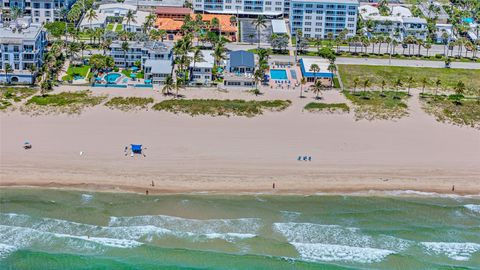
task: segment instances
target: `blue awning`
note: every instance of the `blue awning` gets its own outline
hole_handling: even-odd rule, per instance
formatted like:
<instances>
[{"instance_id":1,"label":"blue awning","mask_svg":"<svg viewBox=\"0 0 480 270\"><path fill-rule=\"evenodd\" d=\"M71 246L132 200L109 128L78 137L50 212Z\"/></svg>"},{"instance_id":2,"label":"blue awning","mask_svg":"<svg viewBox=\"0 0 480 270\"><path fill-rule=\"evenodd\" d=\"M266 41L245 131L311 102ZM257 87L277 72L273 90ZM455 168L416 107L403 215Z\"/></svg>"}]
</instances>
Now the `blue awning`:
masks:
<instances>
[{"instance_id":1,"label":"blue awning","mask_svg":"<svg viewBox=\"0 0 480 270\"><path fill-rule=\"evenodd\" d=\"M151 80L150 79L146 79L143 81L147 84L151 83Z\"/></svg>"},{"instance_id":2,"label":"blue awning","mask_svg":"<svg viewBox=\"0 0 480 270\"><path fill-rule=\"evenodd\" d=\"M136 78L136 74L132 73L130 75L131 78Z\"/></svg>"},{"instance_id":3,"label":"blue awning","mask_svg":"<svg viewBox=\"0 0 480 270\"><path fill-rule=\"evenodd\" d=\"M133 153L141 153L142 149L142 145L131 144L131 149Z\"/></svg>"},{"instance_id":4,"label":"blue awning","mask_svg":"<svg viewBox=\"0 0 480 270\"><path fill-rule=\"evenodd\" d=\"M135 66L131 68L133 72L134 71L137 71L138 69L139 68Z\"/></svg>"}]
</instances>

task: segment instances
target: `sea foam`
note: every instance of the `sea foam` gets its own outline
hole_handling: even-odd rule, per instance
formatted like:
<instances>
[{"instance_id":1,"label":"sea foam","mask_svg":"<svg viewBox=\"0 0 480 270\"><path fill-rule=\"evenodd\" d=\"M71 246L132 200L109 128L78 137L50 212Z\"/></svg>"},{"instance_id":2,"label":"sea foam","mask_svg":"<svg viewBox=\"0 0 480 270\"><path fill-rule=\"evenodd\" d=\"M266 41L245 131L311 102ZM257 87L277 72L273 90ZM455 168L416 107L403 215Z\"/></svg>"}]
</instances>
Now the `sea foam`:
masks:
<instances>
[{"instance_id":1,"label":"sea foam","mask_svg":"<svg viewBox=\"0 0 480 270\"><path fill-rule=\"evenodd\" d=\"M363 234L360 229L335 225L328 225L309 223L291 223L273 223L273 230L283 235L296 249L299 253L302 259L317 261L343 261L365 263L377 262L389 255L404 250L410 246L412 242L386 235L372 236Z\"/></svg>"},{"instance_id":2,"label":"sea foam","mask_svg":"<svg viewBox=\"0 0 480 270\"><path fill-rule=\"evenodd\" d=\"M6 258L10 253L14 252L17 248L14 246L9 245L1 243L0 244L0 259Z\"/></svg>"},{"instance_id":3,"label":"sea foam","mask_svg":"<svg viewBox=\"0 0 480 270\"><path fill-rule=\"evenodd\" d=\"M462 261L466 261L470 259L471 255L479 251L480 251L480 244L474 243L468 243L436 242L422 242L421 244L427 252L427 253L437 255L444 255L454 260Z\"/></svg>"},{"instance_id":4,"label":"sea foam","mask_svg":"<svg viewBox=\"0 0 480 270\"><path fill-rule=\"evenodd\" d=\"M473 212L480 213L480 205L472 204L468 204L464 206L466 208Z\"/></svg>"},{"instance_id":5,"label":"sea foam","mask_svg":"<svg viewBox=\"0 0 480 270\"><path fill-rule=\"evenodd\" d=\"M298 243L293 242L292 244L297 250L302 258L303 259L309 261L324 261L328 262L335 261L369 263L380 262L387 256L396 253L393 251L380 249L370 248L355 247L339 245L322 244Z\"/></svg>"}]
</instances>

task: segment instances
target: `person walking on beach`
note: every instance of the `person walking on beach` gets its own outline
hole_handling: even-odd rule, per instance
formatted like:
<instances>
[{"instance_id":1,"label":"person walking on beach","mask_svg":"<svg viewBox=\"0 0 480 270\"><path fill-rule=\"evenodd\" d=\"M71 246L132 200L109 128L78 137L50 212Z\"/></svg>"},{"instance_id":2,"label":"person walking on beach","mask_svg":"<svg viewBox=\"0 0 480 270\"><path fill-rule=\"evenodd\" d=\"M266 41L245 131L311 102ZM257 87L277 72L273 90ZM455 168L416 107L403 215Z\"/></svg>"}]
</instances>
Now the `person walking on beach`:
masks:
<instances>
[{"instance_id":1,"label":"person walking on beach","mask_svg":"<svg viewBox=\"0 0 480 270\"><path fill-rule=\"evenodd\" d=\"M275 182L273 182L272 187L274 190L275 188Z\"/></svg>"},{"instance_id":2,"label":"person walking on beach","mask_svg":"<svg viewBox=\"0 0 480 270\"><path fill-rule=\"evenodd\" d=\"M145 193L147 194L145 195L149 195L149 193L148 188Z\"/></svg>"}]
</instances>

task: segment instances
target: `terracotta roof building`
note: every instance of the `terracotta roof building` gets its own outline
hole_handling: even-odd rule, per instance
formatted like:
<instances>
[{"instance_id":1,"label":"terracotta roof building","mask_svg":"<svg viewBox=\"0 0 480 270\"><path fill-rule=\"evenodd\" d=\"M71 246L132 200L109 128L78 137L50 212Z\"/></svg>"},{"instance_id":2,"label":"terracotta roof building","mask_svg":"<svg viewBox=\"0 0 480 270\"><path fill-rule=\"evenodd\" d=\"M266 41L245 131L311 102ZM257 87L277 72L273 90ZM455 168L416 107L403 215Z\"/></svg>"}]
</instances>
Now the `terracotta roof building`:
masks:
<instances>
[{"instance_id":1,"label":"terracotta roof building","mask_svg":"<svg viewBox=\"0 0 480 270\"><path fill-rule=\"evenodd\" d=\"M169 18L174 19L183 20L186 15L188 15L192 12L190 8L180 7L157 7L156 12L158 18Z\"/></svg>"}]
</instances>

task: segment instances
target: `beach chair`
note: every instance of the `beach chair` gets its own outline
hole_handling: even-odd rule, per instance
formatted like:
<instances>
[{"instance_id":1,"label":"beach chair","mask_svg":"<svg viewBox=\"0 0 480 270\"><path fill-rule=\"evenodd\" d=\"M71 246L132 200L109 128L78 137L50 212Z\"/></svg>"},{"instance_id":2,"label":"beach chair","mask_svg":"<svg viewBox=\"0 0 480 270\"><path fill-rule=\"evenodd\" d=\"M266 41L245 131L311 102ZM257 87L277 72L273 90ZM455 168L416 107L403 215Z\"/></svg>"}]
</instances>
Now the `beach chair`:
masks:
<instances>
[{"instance_id":1,"label":"beach chair","mask_svg":"<svg viewBox=\"0 0 480 270\"><path fill-rule=\"evenodd\" d=\"M308 158L308 161L312 161L312 157L310 155Z\"/></svg>"},{"instance_id":2,"label":"beach chair","mask_svg":"<svg viewBox=\"0 0 480 270\"><path fill-rule=\"evenodd\" d=\"M307 161L308 157L306 156L304 156L303 159L305 161Z\"/></svg>"}]
</instances>

